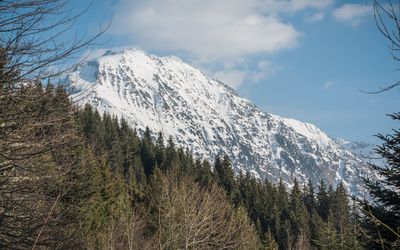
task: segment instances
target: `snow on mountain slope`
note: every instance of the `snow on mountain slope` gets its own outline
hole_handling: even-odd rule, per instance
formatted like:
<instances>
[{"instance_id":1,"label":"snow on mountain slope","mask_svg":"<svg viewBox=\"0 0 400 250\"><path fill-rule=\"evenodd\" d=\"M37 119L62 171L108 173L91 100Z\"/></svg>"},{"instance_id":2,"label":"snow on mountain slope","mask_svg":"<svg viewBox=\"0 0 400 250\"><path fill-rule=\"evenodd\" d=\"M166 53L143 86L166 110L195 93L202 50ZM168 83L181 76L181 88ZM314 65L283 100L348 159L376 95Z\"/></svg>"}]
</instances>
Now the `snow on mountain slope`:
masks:
<instances>
[{"instance_id":1,"label":"snow on mountain slope","mask_svg":"<svg viewBox=\"0 0 400 250\"><path fill-rule=\"evenodd\" d=\"M187 148L199 157L206 158L212 161L217 153L225 153L231 158L237 171L249 171L259 177L275 181L282 178L289 186L296 177L300 182L306 182L310 177L313 182L317 182L322 178L333 185L342 180L353 194L363 193L360 187L360 177L369 173L363 160L353 154L312 124L304 123L296 120L284 118L262 111L248 100L240 97L231 88L216 80L212 79L175 57L157 57L135 49L129 49L122 52L108 52L99 58L86 62L69 75L66 81L74 87L71 97L82 105L89 103L98 108L101 113L105 111L124 118L134 127L141 131L147 126L154 131L161 131L165 137L173 136L179 145Z\"/></svg>"},{"instance_id":2,"label":"snow on mountain slope","mask_svg":"<svg viewBox=\"0 0 400 250\"><path fill-rule=\"evenodd\" d=\"M350 142L340 138L336 138L335 141L345 149L351 152L358 157L366 162L382 167L385 166L385 160L376 153L375 150L377 149L377 145L376 145L369 143L356 141L354 142Z\"/></svg>"}]
</instances>

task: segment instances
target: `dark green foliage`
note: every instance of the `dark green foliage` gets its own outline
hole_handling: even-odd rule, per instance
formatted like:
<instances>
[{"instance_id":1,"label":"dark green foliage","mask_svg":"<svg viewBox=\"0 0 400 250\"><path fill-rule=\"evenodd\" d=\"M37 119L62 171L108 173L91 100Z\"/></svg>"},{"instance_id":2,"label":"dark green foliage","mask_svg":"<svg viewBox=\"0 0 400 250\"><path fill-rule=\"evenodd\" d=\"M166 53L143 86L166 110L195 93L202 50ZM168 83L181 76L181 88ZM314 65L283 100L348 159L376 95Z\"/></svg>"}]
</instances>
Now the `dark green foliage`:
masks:
<instances>
[{"instance_id":1,"label":"dark green foliage","mask_svg":"<svg viewBox=\"0 0 400 250\"><path fill-rule=\"evenodd\" d=\"M371 165L372 170L381 178L381 181L376 181L366 178L365 181L366 186L372 196L373 202L361 201L363 215L361 219L363 227L365 231L365 240L371 248L397 249L400 248L400 130L393 130L393 134L385 135L379 134L378 138L382 140L382 144L375 151L385 160L386 164L384 167ZM396 122L400 122L400 113L396 113L389 116Z\"/></svg>"},{"instance_id":2,"label":"dark green foliage","mask_svg":"<svg viewBox=\"0 0 400 250\"><path fill-rule=\"evenodd\" d=\"M331 219L327 220L329 221L323 223L322 226L318 232L318 236L314 243L319 249L324 250L331 250L341 249L339 243L338 235L336 231L333 223Z\"/></svg>"},{"instance_id":3,"label":"dark green foliage","mask_svg":"<svg viewBox=\"0 0 400 250\"><path fill-rule=\"evenodd\" d=\"M333 218L333 221L335 221L335 226L337 231L343 231L350 222L350 207L348 201L348 195L343 183L340 183L334 192L333 196L333 200L331 203L331 210Z\"/></svg>"},{"instance_id":4,"label":"dark green foliage","mask_svg":"<svg viewBox=\"0 0 400 250\"><path fill-rule=\"evenodd\" d=\"M74 239L63 238L67 244L71 240L75 243L82 241L79 237L87 237L87 247L98 248L107 248L107 237L118 237L120 246L125 246L131 239L121 232L125 226L136 228L135 209L141 209L150 215L158 211L146 211L148 200L159 185L155 183L161 180L172 171L176 172L177 182L185 176L194 181L203 190L223 190L227 198L236 209L246 212L257 232L257 236L264 242L264 249L309 249L313 247L324 248L329 240L336 239L330 243L345 247L346 242L353 242L351 246L357 246L356 228L350 226L350 215L346 191L343 185L339 185L335 190L331 186L328 190L322 181L315 196L311 182L302 189L296 179L290 192L282 180L277 184L256 179L250 173L235 175L230 160L227 156L217 157L212 170L210 162L195 159L189 151L177 147L170 136L165 146L161 132L156 137L147 127L141 138L129 125L125 119L120 120L106 113L102 116L89 105L78 111L72 107L64 90L60 87L54 88L49 85L43 93L40 86L33 89L38 95L47 96L48 100L36 104L35 110L39 111L41 116L50 115L62 118L62 114L74 114L71 119L75 124L74 139L63 142L52 153L51 164L63 166L84 166L87 170L79 172L69 172L67 178L73 180L68 192L60 200L60 207L54 215L59 215L67 223L45 225L55 231L71 232L71 225L76 225L81 220L80 228ZM57 190L63 186L51 179L45 181L46 191L50 198L57 198ZM136 237L140 237L135 244L156 232L156 228L144 227ZM44 137L54 134L55 126L45 125L35 132ZM56 131L71 131L69 123L59 123ZM76 148L78 151L62 150L66 148ZM57 110L57 116L53 115L52 110ZM214 189L217 184L220 189Z\"/></svg>"},{"instance_id":5,"label":"dark green foliage","mask_svg":"<svg viewBox=\"0 0 400 250\"><path fill-rule=\"evenodd\" d=\"M0 227L0 249L25 249L33 246L53 248L57 246L61 248L72 248L80 244L79 233L73 230L79 225L78 215L82 204L90 194L87 189L88 183L84 177L86 171L84 157L90 150L86 148L79 135L79 126L76 122L76 113L64 89L60 87L55 88L49 85L44 90L41 84L26 85L20 89L9 89L7 93L1 93L0 102Z\"/></svg>"},{"instance_id":6,"label":"dark green foliage","mask_svg":"<svg viewBox=\"0 0 400 250\"><path fill-rule=\"evenodd\" d=\"M232 169L229 157L225 155L222 159L218 155L216 158L214 168L214 172L218 183L226 190L229 195L232 193L235 187L235 181L233 169Z\"/></svg>"},{"instance_id":7,"label":"dark green foliage","mask_svg":"<svg viewBox=\"0 0 400 250\"><path fill-rule=\"evenodd\" d=\"M278 245L276 241L270 231L267 231L267 232L264 238L265 238L263 242L263 250L276 250L278 249Z\"/></svg>"},{"instance_id":8,"label":"dark green foliage","mask_svg":"<svg viewBox=\"0 0 400 250\"><path fill-rule=\"evenodd\" d=\"M321 180L318 188L317 199L317 206L316 208L318 213L321 217L322 219L327 220L330 209L330 199L326 186L325 182L322 180Z\"/></svg>"},{"instance_id":9,"label":"dark green foliage","mask_svg":"<svg viewBox=\"0 0 400 250\"><path fill-rule=\"evenodd\" d=\"M326 184L322 181L315 196L314 188L311 182L301 189L296 179L290 193L282 181L275 185L266 180L262 182L253 177L248 173L236 177L228 157L217 157L212 172L210 162L194 159L191 153L175 146L173 139L169 138L166 147L161 132L155 141L152 140L152 132L147 128L141 139L129 126L125 120L118 121L115 117L106 114L102 117L88 105L79 114L83 136L97 157L105 157L106 163L114 173L123 175L128 185L127 189L133 206L145 206L148 195L148 180L151 179L153 189L158 186L153 184L165 174L172 170L177 171L182 175L191 176L202 188L209 189L216 184L224 189L234 207L243 207L254 224L259 236L265 244L265 249L286 249L291 248L308 249L312 246L323 249L329 240L333 240L329 246L334 247L332 244L344 245L344 238L357 243L356 237L350 238L346 234L351 231L355 236L354 227L349 226L349 219L350 215L346 191L342 183L334 190L331 186L327 191ZM154 229L148 228L150 234Z\"/></svg>"},{"instance_id":10,"label":"dark green foliage","mask_svg":"<svg viewBox=\"0 0 400 250\"><path fill-rule=\"evenodd\" d=\"M175 144L173 139L171 135L168 140L165 155L166 153L166 160L165 165L169 167L174 167L177 163L177 154Z\"/></svg>"},{"instance_id":11,"label":"dark green foliage","mask_svg":"<svg viewBox=\"0 0 400 250\"><path fill-rule=\"evenodd\" d=\"M211 164L207 161L200 161L198 158L195 162L195 181L199 183L202 187L209 187L213 183L214 179L213 173L211 169Z\"/></svg>"},{"instance_id":12,"label":"dark green foliage","mask_svg":"<svg viewBox=\"0 0 400 250\"><path fill-rule=\"evenodd\" d=\"M356 227L350 223L350 214L347 194L342 183L336 189L330 188L330 192L326 191L324 182L320 185L318 200L315 196L313 186L310 182L305 188L301 189L296 179L289 194L282 180L276 186L267 181L261 182L252 177L248 172L245 176L239 174L235 182L239 192L237 196L233 197L232 203L241 205L246 208L250 217L255 224L261 238L266 243L265 247L269 246L268 242L271 242L271 237L275 239L280 249L311 249L312 247L321 248L325 247L324 241L329 241L329 237L334 237L340 246L336 249L357 249L358 244L357 237L358 233ZM334 212L329 212L321 211L323 206L327 207ZM326 213L326 220L318 214L317 209L318 207L324 216ZM348 248L341 248L339 247L349 246ZM331 224L332 228L326 227Z\"/></svg>"},{"instance_id":13,"label":"dark green foliage","mask_svg":"<svg viewBox=\"0 0 400 250\"><path fill-rule=\"evenodd\" d=\"M289 207L289 216L291 227L291 234L295 236L296 241L300 240L300 237L306 237L308 240L309 234L309 227L308 223L309 219L309 215L306 207L302 199L302 194L298 183L296 179L295 179L293 187L290 194Z\"/></svg>"},{"instance_id":14,"label":"dark green foliage","mask_svg":"<svg viewBox=\"0 0 400 250\"><path fill-rule=\"evenodd\" d=\"M161 132L159 132L155 147L155 164L161 169L165 171L166 169L166 154L163 136Z\"/></svg>"},{"instance_id":15,"label":"dark green foliage","mask_svg":"<svg viewBox=\"0 0 400 250\"><path fill-rule=\"evenodd\" d=\"M307 186L305 186L303 190L304 194L304 203L309 213L310 214L311 214L315 211L316 207L315 192L314 187L311 181L312 180L309 180Z\"/></svg>"},{"instance_id":16,"label":"dark green foliage","mask_svg":"<svg viewBox=\"0 0 400 250\"><path fill-rule=\"evenodd\" d=\"M141 140L140 156L146 176L150 176L155 166L155 147L152 141L150 131L148 127L147 127L144 134L142 141Z\"/></svg>"}]
</instances>

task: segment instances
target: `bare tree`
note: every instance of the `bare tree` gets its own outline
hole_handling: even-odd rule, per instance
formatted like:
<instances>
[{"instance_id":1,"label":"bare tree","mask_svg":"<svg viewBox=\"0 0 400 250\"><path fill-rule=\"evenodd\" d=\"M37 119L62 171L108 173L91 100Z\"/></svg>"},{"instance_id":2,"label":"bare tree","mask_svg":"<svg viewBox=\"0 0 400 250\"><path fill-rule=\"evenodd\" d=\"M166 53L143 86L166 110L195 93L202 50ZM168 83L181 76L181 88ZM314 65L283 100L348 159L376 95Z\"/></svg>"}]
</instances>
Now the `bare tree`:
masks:
<instances>
[{"instance_id":1,"label":"bare tree","mask_svg":"<svg viewBox=\"0 0 400 250\"><path fill-rule=\"evenodd\" d=\"M13 84L20 82L39 80L58 75L66 70L64 67L66 60L87 48L94 43L95 39L105 32L106 28L100 27L98 33L90 37L83 35L79 36L76 34L70 39L67 38L72 34L74 34L71 30L79 19L88 9L85 9L77 13L67 7L68 1L64 0L24 0L16 1L4 0L0 2L0 47L5 55L7 63L3 67L3 76L13 77ZM7 83L1 82L3 87Z\"/></svg>"},{"instance_id":2,"label":"bare tree","mask_svg":"<svg viewBox=\"0 0 400 250\"><path fill-rule=\"evenodd\" d=\"M82 208L80 229L84 237L84 244L86 249L124 249L131 250L145 248L146 243L143 235L144 231L145 223L132 206L133 202L133 198L129 192L130 186L121 172L112 170L103 160L95 159L93 155L89 153L88 157L93 159L90 166L91 170L85 176L91 180L91 194L90 198L85 200L86 205Z\"/></svg>"},{"instance_id":3,"label":"bare tree","mask_svg":"<svg viewBox=\"0 0 400 250\"><path fill-rule=\"evenodd\" d=\"M61 89L53 90L49 87L45 92L41 85L26 87L13 94L11 99L5 97L0 100L0 114L4 115L1 121L0 138L0 222L0 248L24 248L35 245L52 244L55 236L47 229L52 228L53 232L62 238L60 232L53 227L57 224L59 229L68 227L68 221L61 218L71 216L61 211L60 204L68 199L71 191L81 184L79 178L82 174L81 161L81 141L77 131L73 115L69 115L72 108L67 96ZM66 202L65 211L73 211L72 207L75 202ZM50 108L56 104L57 109Z\"/></svg>"},{"instance_id":4,"label":"bare tree","mask_svg":"<svg viewBox=\"0 0 400 250\"><path fill-rule=\"evenodd\" d=\"M52 89L50 84L45 91L42 85L43 80L58 76L68 69L62 66L70 57L77 54L92 44L105 30L100 28L99 32L90 37L76 35L70 40L66 39L77 21L86 10L76 13L72 9L68 9L66 0L2 0L0 4L0 249L23 249L40 246L53 246L67 239L78 237L73 228L74 216L72 207L76 204L71 200L71 193L84 182L79 179L82 175L82 151L80 138L75 120L75 112L62 88ZM66 205L61 208L60 203Z\"/></svg>"},{"instance_id":5,"label":"bare tree","mask_svg":"<svg viewBox=\"0 0 400 250\"><path fill-rule=\"evenodd\" d=\"M373 5L374 9L374 16L376 25L383 36L388 40L389 44L389 48L392 56L395 61L400 61L400 1L384 0L375 0ZM370 92L366 92L374 94L384 92L400 86L400 81L396 82L380 88L378 91ZM399 70L400 68L396 69Z\"/></svg>"},{"instance_id":6,"label":"bare tree","mask_svg":"<svg viewBox=\"0 0 400 250\"><path fill-rule=\"evenodd\" d=\"M246 212L242 209L236 209L229 203L222 190L215 186L208 190L203 189L188 177L180 177L176 174L172 172L165 176L156 173L153 179L149 193L149 213L145 216L151 228L155 228L155 233L152 240L154 249L257 249L259 246L259 240L254 227L248 219Z\"/></svg>"}]
</instances>

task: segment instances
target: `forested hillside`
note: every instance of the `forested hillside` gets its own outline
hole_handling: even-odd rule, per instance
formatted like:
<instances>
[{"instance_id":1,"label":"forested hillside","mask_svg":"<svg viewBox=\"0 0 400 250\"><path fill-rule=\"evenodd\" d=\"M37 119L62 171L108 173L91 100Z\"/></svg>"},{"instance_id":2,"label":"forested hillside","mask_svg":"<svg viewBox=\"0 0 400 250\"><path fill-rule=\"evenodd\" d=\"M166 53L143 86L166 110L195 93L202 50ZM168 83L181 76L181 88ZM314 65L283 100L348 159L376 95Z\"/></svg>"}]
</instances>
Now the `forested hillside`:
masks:
<instances>
[{"instance_id":1,"label":"forested hillside","mask_svg":"<svg viewBox=\"0 0 400 250\"><path fill-rule=\"evenodd\" d=\"M315 186L322 179L327 183L335 186L342 181L352 195L361 197L367 194L362 184L362 176L372 174L365 159L345 149L338 141L316 126L312 124L282 117L260 108L253 102L242 97L225 84L214 79L176 57L161 57L133 48L122 50L108 50L102 55L84 62L67 75L63 83L70 87L69 95L82 107L89 103L101 113L105 112L123 119L133 128L142 134L147 126L154 132L162 132L167 138L171 136L179 147L189 148L193 155L212 161L219 154L228 155L232 163L235 173L248 171L259 178L274 181L279 178L288 186L292 186L295 178L302 185L311 180Z\"/></svg>"},{"instance_id":2,"label":"forested hillside","mask_svg":"<svg viewBox=\"0 0 400 250\"><path fill-rule=\"evenodd\" d=\"M174 140L146 129L144 133L139 133L125 121L106 113L102 114L89 105L81 107L72 101L63 86L53 83L69 69L65 61L72 56L80 53L105 31L101 28L94 36L84 37L75 36L70 41L65 36L84 12L76 13L65 8L70 1L58 0L0 1L0 249L247 249L330 249L400 249L400 131L395 129L389 134L377 135L382 142L375 151L385 162L384 166L370 165L369 169L378 179L362 176L368 197L355 199L348 196L345 185L330 186L321 181L319 185L302 185L295 179L289 189L282 180L262 180L244 172L234 174L234 167L227 155L218 155L211 161L196 158L188 149L176 146ZM400 52L399 19L395 5L380 5L378 1L374 1L376 21L381 32L391 43L394 54ZM395 122L400 122L400 112L390 115ZM398 82L381 90L386 91L400 86ZM386 25L386 21L391 21L391 26Z\"/></svg>"},{"instance_id":3,"label":"forested hillside","mask_svg":"<svg viewBox=\"0 0 400 250\"><path fill-rule=\"evenodd\" d=\"M276 249L309 249L313 247L337 249L355 249L360 247L357 237L358 228L351 214L351 207L344 187L340 184L336 189L326 186L322 181L319 187L294 185L288 192L282 182L276 184L256 179L249 174L235 176L228 157L224 156L217 157L213 163L196 159L186 150L175 146L171 138L165 142L161 134L153 139L148 129L141 137L124 122L107 114L101 115L88 105L82 110L77 108L71 103L62 87L43 86L39 84L28 84L12 90L2 89L1 110L2 118L1 163L2 169L0 242L2 248L23 249L32 247L104 249L108 248L135 249L143 246L150 249L255 249L259 248Z\"/></svg>"}]
</instances>

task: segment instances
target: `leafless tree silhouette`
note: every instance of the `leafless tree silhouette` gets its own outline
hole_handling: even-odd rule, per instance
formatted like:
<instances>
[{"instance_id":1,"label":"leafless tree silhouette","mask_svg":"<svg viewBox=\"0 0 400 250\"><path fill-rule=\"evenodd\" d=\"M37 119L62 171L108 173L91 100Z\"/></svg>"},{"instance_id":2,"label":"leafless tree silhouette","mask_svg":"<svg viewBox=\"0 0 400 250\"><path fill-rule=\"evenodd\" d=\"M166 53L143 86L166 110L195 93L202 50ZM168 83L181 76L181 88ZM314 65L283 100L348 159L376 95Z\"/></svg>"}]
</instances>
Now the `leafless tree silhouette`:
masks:
<instances>
[{"instance_id":1,"label":"leafless tree silhouette","mask_svg":"<svg viewBox=\"0 0 400 250\"><path fill-rule=\"evenodd\" d=\"M400 61L400 1L396 1L397 3L391 0L380 1L378 0L374 0L373 6L374 12L374 16L376 25L382 35L388 40L390 52L392 56L395 61ZM385 86L379 88L379 90L370 92L365 91L366 93L375 94L380 93L391 90L395 88L400 86L400 81L389 84ZM400 71L400 68L395 69Z\"/></svg>"}]
</instances>

